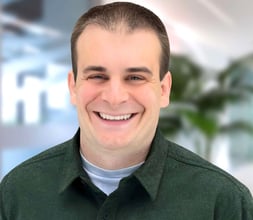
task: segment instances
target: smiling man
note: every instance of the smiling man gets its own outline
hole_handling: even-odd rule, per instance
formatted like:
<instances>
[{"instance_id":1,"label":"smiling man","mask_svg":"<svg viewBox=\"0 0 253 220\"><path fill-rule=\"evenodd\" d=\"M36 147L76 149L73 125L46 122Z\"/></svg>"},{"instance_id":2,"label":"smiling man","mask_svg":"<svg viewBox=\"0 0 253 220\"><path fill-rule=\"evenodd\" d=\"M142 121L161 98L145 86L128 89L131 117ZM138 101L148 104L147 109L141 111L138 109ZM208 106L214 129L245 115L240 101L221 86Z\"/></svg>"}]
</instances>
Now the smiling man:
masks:
<instances>
[{"instance_id":1,"label":"smiling man","mask_svg":"<svg viewBox=\"0 0 253 220\"><path fill-rule=\"evenodd\" d=\"M1 220L88 219L105 219L186 220L253 220L253 205L252 198L247 188L230 175L185 149L165 139L159 131L158 124L160 109L168 106L172 79L168 70L169 56L169 43L165 27L157 16L145 8L135 4L123 2L118 2L92 8L79 18L73 31L71 40L72 68L68 75L68 83L72 105L76 107L80 128L72 139L34 157L23 163L8 174L3 180L0 187L0 196Z\"/></svg>"},{"instance_id":2,"label":"smiling man","mask_svg":"<svg viewBox=\"0 0 253 220\"><path fill-rule=\"evenodd\" d=\"M160 82L160 71L159 59L161 52L161 46L155 32L146 28L134 30L128 30L127 25L123 23L118 25L112 30L108 30L96 24L90 24L82 33L78 39L76 44L77 68L76 73L70 72L68 78L72 103L77 107L80 125L81 149L82 154L91 162L100 167L113 170L132 166L144 161L149 151L150 146L155 133L158 121L160 108L168 106L171 83L171 75L167 71Z\"/></svg>"}]
</instances>

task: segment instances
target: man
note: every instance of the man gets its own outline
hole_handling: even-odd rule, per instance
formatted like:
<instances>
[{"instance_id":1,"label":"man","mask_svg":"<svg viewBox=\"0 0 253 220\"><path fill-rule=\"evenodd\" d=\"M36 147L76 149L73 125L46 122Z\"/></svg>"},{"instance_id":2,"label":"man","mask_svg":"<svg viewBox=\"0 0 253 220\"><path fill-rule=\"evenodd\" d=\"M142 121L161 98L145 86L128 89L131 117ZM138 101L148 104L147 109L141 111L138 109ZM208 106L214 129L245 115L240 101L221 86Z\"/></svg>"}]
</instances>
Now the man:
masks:
<instances>
[{"instance_id":1,"label":"man","mask_svg":"<svg viewBox=\"0 0 253 220\"><path fill-rule=\"evenodd\" d=\"M129 3L112 3L107 5L92 8L78 20L71 38L72 61L73 69L68 75L68 83L72 103L76 106L80 127L73 139L46 151L23 163L8 174L2 181L0 195L2 220L89 219L138 219L209 220L253 220L253 204L251 195L245 186L223 171L190 152L166 140L157 129L160 109L168 105L171 86L171 75L168 71L169 43L165 28L159 18L150 11L140 6Z\"/></svg>"}]
</instances>

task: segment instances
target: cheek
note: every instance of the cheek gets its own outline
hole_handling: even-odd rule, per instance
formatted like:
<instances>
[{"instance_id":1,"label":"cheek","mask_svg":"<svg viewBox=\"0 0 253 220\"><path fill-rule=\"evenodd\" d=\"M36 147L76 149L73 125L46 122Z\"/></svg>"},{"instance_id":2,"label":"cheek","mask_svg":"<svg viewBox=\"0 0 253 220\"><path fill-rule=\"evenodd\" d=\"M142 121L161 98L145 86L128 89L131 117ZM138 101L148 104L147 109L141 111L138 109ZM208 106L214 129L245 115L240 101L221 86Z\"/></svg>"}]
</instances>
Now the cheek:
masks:
<instances>
[{"instance_id":1,"label":"cheek","mask_svg":"<svg viewBox=\"0 0 253 220\"><path fill-rule=\"evenodd\" d=\"M145 89L139 90L139 91L134 93L135 98L141 103L145 106L148 106L148 108L153 108L151 109L158 108L159 108L160 104L161 93L160 90L156 89L152 89L148 88L150 89Z\"/></svg>"},{"instance_id":2,"label":"cheek","mask_svg":"<svg viewBox=\"0 0 253 220\"><path fill-rule=\"evenodd\" d=\"M96 89L93 89L95 88L89 86L89 85L84 84L80 86L79 86L77 90L77 95L76 99L77 105L82 105L78 107L80 107L84 105L86 105L91 102L91 101L95 99L97 93Z\"/></svg>"}]
</instances>

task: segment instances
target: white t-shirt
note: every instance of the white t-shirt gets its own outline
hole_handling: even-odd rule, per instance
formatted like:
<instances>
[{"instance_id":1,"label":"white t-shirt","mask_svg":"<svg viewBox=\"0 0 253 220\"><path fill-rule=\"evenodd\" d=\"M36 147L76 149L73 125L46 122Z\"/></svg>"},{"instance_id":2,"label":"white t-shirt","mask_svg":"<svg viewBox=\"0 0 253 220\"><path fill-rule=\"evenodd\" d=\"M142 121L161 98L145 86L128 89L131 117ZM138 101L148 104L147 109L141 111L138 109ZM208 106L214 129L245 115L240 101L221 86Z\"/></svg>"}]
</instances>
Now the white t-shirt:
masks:
<instances>
[{"instance_id":1,"label":"white t-shirt","mask_svg":"<svg viewBox=\"0 0 253 220\"><path fill-rule=\"evenodd\" d=\"M98 167L91 163L81 154L82 162L84 170L86 171L94 185L95 185L106 194L108 195L110 194L118 188L119 183L121 179L130 175L138 169L144 162L142 162L136 165L130 167L117 170L108 170Z\"/></svg>"}]
</instances>

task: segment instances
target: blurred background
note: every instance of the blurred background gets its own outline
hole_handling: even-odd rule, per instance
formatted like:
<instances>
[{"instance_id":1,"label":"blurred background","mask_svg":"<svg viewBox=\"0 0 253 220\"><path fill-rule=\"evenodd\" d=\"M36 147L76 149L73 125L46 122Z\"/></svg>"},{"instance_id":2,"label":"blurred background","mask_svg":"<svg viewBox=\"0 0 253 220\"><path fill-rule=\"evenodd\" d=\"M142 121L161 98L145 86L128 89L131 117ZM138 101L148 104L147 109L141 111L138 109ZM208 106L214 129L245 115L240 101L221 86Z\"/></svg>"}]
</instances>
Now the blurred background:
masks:
<instances>
[{"instance_id":1,"label":"blurred background","mask_svg":"<svg viewBox=\"0 0 253 220\"><path fill-rule=\"evenodd\" d=\"M172 96L170 107L161 112L160 123L161 128L168 138L195 152L238 178L253 191L253 51L253 41L252 14L253 2L249 0L145 0L130 1L142 5L155 12L165 23L170 39L172 54L170 68L173 78ZM78 126L74 108L70 105L67 87L67 73L71 68L69 39L75 22L80 15L92 6L114 1L84 0L65 0L63 4L62 0L1 0L0 22L1 26L0 37L1 44L0 77L0 179L15 166L31 156L72 137L76 131Z\"/></svg>"}]
</instances>

